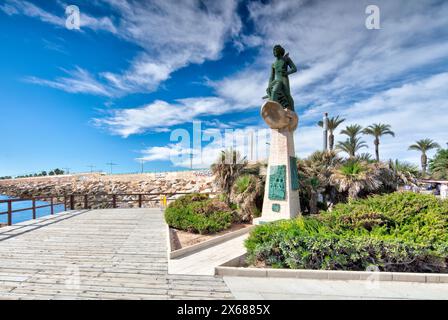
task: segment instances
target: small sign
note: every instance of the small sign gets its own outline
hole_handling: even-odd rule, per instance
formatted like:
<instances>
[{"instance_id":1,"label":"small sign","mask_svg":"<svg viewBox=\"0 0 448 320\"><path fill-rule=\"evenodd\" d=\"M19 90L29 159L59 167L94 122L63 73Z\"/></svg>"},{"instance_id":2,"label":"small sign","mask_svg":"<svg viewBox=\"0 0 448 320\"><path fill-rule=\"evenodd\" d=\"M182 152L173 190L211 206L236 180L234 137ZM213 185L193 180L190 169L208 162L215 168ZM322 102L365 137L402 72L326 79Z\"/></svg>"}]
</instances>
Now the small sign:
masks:
<instances>
[{"instance_id":1,"label":"small sign","mask_svg":"<svg viewBox=\"0 0 448 320\"><path fill-rule=\"evenodd\" d=\"M273 204L272 205L272 211L276 212L280 212L281 207L280 204L275 203Z\"/></svg>"}]
</instances>

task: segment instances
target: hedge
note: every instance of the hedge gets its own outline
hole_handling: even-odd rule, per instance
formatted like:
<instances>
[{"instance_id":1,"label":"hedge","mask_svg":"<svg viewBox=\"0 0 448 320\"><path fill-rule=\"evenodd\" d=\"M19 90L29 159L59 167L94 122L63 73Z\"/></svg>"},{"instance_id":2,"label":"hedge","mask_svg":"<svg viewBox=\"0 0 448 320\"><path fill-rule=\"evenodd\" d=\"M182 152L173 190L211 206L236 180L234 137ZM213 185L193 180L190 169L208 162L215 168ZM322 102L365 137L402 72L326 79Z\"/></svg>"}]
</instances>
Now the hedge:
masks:
<instances>
[{"instance_id":1,"label":"hedge","mask_svg":"<svg viewBox=\"0 0 448 320\"><path fill-rule=\"evenodd\" d=\"M286 220L260 226L252 231L246 243L248 251L248 262L252 265L298 269L353 270L364 270L373 264L383 271L418 272L448 272L448 202L439 200L434 196L409 193L395 193L354 201L349 204L339 204L330 212L323 212L319 217L303 217L292 220Z\"/></svg>"},{"instance_id":2,"label":"hedge","mask_svg":"<svg viewBox=\"0 0 448 320\"><path fill-rule=\"evenodd\" d=\"M208 195L200 194L192 194L183 196L168 205L167 209L165 211L165 220L170 227L190 232L203 234L214 233L221 231L230 227L232 222L233 216L231 209L222 201L218 199L210 199Z\"/></svg>"}]
</instances>

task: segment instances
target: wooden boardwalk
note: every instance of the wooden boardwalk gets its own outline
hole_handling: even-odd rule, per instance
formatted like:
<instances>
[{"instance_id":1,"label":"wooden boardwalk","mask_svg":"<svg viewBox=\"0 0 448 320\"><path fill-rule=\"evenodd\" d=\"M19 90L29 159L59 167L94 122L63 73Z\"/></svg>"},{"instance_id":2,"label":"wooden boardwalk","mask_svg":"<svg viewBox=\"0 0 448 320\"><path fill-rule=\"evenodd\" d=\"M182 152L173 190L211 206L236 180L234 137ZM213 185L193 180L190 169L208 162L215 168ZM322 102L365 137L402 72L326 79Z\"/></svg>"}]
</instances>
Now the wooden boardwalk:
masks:
<instances>
[{"instance_id":1,"label":"wooden boardwalk","mask_svg":"<svg viewBox=\"0 0 448 320\"><path fill-rule=\"evenodd\" d=\"M89 210L64 213L37 220L25 222L0 229L0 299L223 299L232 298L231 293L221 278L205 276L169 275L168 271L166 226L163 220L162 212L158 209L108 209L104 210Z\"/></svg>"}]
</instances>

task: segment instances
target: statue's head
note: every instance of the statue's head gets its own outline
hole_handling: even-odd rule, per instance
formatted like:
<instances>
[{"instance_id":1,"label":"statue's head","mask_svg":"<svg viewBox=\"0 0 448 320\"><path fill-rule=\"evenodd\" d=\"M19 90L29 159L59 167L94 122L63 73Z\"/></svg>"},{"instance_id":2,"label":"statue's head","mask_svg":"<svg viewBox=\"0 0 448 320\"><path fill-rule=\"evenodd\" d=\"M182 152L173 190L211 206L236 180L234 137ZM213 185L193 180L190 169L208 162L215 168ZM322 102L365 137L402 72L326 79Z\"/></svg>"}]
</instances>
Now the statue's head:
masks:
<instances>
[{"instance_id":1,"label":"statue's head","mask_svg":"<svg viewBox=\"0 0 448 320\"><path fill-rule=\"evenodd\" d=\"M274 56L278 58L281 57L283 57L285 54L285 50L282 46L277 44L277 45L274 46L273 51Z\"/></svg>"}]
</instances>

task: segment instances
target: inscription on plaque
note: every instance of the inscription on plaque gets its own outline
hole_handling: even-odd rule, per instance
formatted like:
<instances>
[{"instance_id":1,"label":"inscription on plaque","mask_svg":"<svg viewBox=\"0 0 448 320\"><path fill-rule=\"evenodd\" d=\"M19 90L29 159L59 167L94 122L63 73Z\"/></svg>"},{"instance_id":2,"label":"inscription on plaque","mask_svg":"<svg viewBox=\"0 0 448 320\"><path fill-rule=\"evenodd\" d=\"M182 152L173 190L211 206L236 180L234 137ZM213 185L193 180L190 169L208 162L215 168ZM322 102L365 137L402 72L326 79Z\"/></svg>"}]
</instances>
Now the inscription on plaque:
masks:
<instances>
[{"instance_id":1,"label":"inscription on plaque","mask_svg":"<svg viewBox=\"0 0 448 320\"><path fill-rule=\"evenodd\" d=\"M275 204L277 203L273 204L272 205L272 211L276 212L280 212L281 206L280 208L280 204Z\"/></svg>"},{"instance_id":2,"label":"inscription on plaque","mask_svg":"<svg viewBox=\"0 0 448 320\"><path fill-rule=\"evenodd\" d=\"M269 193L269 200L285 200L286 196L286 165L279 165L275 166L270 166Z\"/></svg>"},{"instance_id":3,"label":"inscription on plaque","mask_svg":"<svg viewBox=\"0 0 448 320\"><path fill-rule=\"evenodd\" d=\"M298 170L297 165L297 161L296 157L291 156L290 159L291 180L291 186L292 190L298 190L299 188Z\"/></svg>"}]
</instances>

